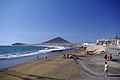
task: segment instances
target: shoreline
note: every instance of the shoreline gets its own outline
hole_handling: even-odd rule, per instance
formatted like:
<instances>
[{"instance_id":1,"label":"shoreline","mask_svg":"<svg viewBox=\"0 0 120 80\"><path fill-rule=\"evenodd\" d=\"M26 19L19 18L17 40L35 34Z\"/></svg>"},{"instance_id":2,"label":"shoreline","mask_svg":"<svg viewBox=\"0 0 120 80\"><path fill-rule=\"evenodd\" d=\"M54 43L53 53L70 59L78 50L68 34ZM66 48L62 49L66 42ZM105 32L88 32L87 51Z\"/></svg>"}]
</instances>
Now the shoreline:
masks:
<instances>
[{"instance_id":1,"label":"shoreline","mask_svg":"<svg viewBox=\"0 0 120 80\"><path fill-rule=\"evenodd\" d=\"M36 52L33 53L35 54L31 53L29 56L15 57L11 58L13 57L10 58L6 58L0 59L0 69L6 68L14 65L23 63L37 58L42 58L47 56L51 56L59 53L56 53L62 51L69 49L72 49L70 48L69 48L61 46L54 46L54 49L53 46L46 46L50 48L51 49L46 49L46 47L44 51L44 49ZM25 53L25 55L26 55L26 54ZM32 54L34 55L31 55ZM13 54L13 56L14 56L14 55Z\"/></svg>"},{"instance_id":2,"label":"shoreline","mask_svg":"<svg viewBox=\"0 0 120 80\"><path fill-rule=\"evenodd\" d=\"M39 58L40 60L40 58L44 58L45 56L49 56L47 57L52 56L58 54L58 53L53 52L50 52L46 53L35 55L22 57L9 59L4 59L0 60L0 69L8 68L9 67L20 64L31 61L32 60Z\"/></svg>"}]
</instances>

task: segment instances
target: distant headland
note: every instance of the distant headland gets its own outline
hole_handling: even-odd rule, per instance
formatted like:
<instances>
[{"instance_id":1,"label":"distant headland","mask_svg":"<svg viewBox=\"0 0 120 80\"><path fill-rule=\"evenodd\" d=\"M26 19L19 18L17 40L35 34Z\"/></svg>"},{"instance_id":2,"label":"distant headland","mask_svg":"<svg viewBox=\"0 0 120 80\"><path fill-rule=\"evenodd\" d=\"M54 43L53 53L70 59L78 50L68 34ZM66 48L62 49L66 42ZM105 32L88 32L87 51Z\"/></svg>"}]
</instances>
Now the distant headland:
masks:
<instances>
[{"instance_id":1,"label":"distant headland","mask_svg":"<svg viewBox=\"0 0 120 80\"><path fill-rule=\"evenodd\" d=\"M27 45L25 43L13 43L12 46L20 46Z\"/></svg>"}]
</instances>

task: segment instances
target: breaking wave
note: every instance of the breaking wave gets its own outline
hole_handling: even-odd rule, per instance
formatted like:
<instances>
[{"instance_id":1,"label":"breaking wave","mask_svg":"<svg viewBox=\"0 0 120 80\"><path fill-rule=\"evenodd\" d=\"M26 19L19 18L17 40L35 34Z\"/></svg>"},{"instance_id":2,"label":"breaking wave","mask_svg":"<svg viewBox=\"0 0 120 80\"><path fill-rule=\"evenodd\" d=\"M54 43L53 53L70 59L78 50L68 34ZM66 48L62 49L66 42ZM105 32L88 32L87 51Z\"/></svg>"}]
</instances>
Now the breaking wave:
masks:
<instances>
[{"instance_id":1,"label":"breaking wave","mask_svg":"<svg viewBox=\"0 0 120 80\"><path fill-rule=\"evenodd\" d=\"M12 53L6 54L2 54L0 55L0 59L7 59L16 58L30 56L37 55L46 53L59 50L63 50L67 49L67 48L60 46L49 46L49 48L45 48L41 50L32 51L22 52L15 52L11 54ZM53 48L50 48L51 47Z\"/></svg>"}]
</instances>

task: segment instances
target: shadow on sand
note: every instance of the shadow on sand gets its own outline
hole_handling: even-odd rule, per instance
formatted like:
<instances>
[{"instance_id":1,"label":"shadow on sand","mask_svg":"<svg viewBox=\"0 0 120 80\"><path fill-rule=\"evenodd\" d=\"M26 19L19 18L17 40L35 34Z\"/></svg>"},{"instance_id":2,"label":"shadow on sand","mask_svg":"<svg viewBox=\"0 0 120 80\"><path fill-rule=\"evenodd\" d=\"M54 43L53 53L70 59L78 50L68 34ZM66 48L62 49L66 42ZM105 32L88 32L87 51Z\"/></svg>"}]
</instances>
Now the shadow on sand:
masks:
<instances>
[{"instance_id":1,"label":"shadow on sand","mask_svg":"<svg viewBox=\"0 0 120 80\"><path fill-rule=\"evenodd\" d=\"M109 77L120 77L120 74L110 74Z\"/></svg>"},{"instance_id":2,"label":"shadow on sand","mask_svg":"<svg viewBox=\"0 0 120 80\"><path fill-rule=\"evenodd\" d=\"M112 61L119 63L120 63L120 59L116 58L113 58Z\"/></svg>"},{"instance_id":3,"label":"shadow on sand","mask_svg":"<svg viewBox=\"0 0 120 80\"><path fill-rule=\"evenodd\" d=\"M42 76L28 74L18 72L13 70L3 69L1 71L0 69L0 73L4 74L2 75L6 74L14 77L21 78L23 80L65 80L63 79L54 78Z\"/></svg>"}]
</instances>

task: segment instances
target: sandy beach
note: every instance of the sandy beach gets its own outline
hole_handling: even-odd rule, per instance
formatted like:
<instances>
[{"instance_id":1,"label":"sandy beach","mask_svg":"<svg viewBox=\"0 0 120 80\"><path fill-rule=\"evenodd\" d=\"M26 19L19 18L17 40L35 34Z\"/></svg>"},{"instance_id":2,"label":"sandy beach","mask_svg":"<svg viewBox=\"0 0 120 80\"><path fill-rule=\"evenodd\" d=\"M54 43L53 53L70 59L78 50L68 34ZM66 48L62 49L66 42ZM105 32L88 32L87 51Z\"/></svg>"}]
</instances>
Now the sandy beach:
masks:
<instances>
[{"instance_id":1,"label":"sandy beach","mask_svg":"<svg viewBox=\"0 0 120 80\"><path fill-rule=\"evenodd\" d=\"M59 54L56 55L52 56L51 56L46 59L44 58L31 60L31 61L16 65L5 69L1 69L0 72L0 80L99 80L103 79L108 80L119 80L120 78L120 73L119 62L116 68L112 66L110 68L110 73L113 72L112 74L116 74L116 75L106 78L102 77L102 71L104 63L104 58L102 58L102 55L85 55L85 53L81 50L79 50L77 51L64 52L64 53L68 53L75 54L79 59L76 60L72 59L65 59L61 57L63 55ZM108 63L112 65L112 63L110 62ZM94 61L93 59L90 59L94 57ZM99 63L101 64L98 64Z\"/></svg>"},{"instance_id":2,"label":"sandy beach","mask_svg":"<svg viewBox=\"0 0 120 80\"><path fill-rule=\"evenodd\" d=\"M56 55L52 56L47 58L49 59L44 59L46 58L32 60L28 62L16 65L12 67L5 69L1 70L0 73L0 79L3 80L21 80L25 78L28 79L30 78L31 80L31 75L36 77L33 77L36 79L38 77L42 80L41 76L42 77L44 77L46 79L55 79L55 80L59 79L57 80L62 79L68 79L74 75L76 75L80 73L80 71L73 59L65 59L61 58L61 55Z\"/></svg>"}]
</instances>

